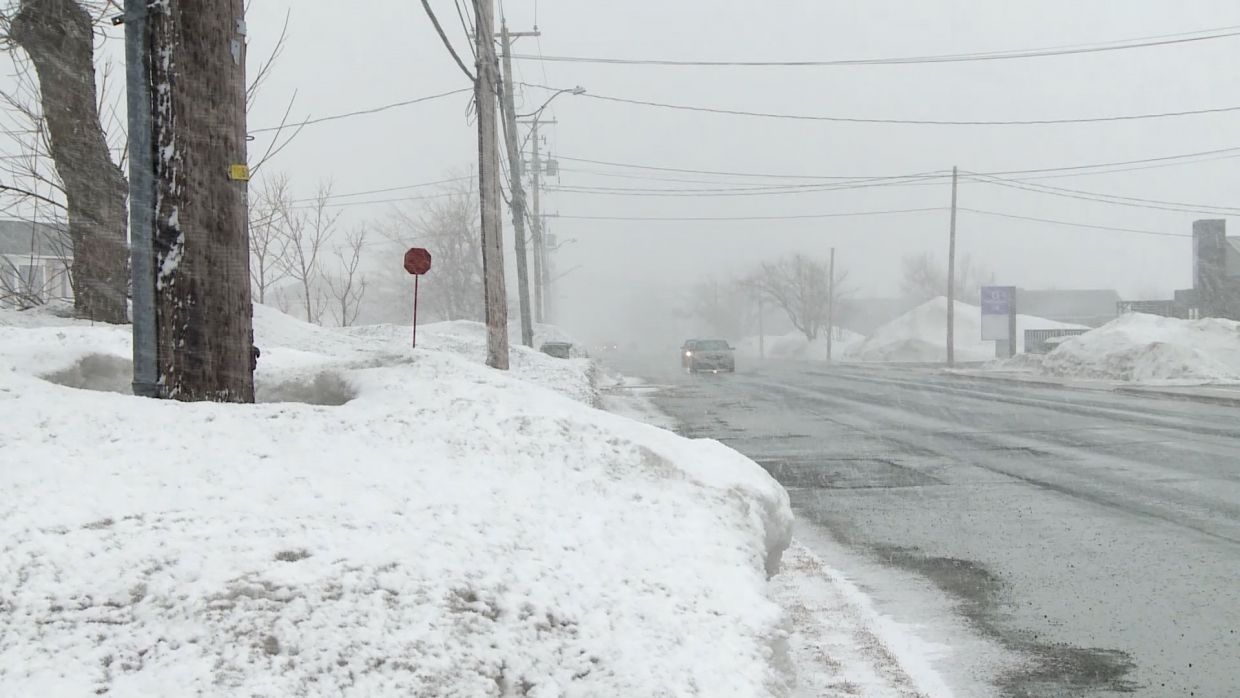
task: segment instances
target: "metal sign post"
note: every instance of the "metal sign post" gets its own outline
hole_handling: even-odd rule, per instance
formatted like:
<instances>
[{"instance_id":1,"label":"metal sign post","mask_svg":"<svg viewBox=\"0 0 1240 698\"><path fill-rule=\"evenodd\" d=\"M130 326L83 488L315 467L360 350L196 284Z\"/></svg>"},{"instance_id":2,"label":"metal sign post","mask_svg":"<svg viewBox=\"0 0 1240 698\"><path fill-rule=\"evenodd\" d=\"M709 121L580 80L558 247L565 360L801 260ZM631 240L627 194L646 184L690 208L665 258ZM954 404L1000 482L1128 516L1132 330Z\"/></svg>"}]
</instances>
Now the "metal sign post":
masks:
<instances>
[{"instance_id":1,"label":"metal sign post","mask_svg":"<svg viewBox=\"0 0 1240 698\"><path fill-rule=\"evenodd\" d=\"M419 283L420 277L431 269L431 256L428 250L421 248L410 248L405 254L403 260L404 269L415 278L415 288L413 306L412 348L416 348L417 313Z\"/></svg>"},{"instance_id":2,"label":"metal sign post","mask_svg":"<svg viewBox=\"0 0 1240 698\"><path fill-rule=\"evenodd\" d=\"M986 286L981 289L980 299L981 303L981 340L986 341L1007 342L1007 357L1015 356L1017 346L1016 329L1016 288L1012 286Z\"/></svg>"}]
</instances>

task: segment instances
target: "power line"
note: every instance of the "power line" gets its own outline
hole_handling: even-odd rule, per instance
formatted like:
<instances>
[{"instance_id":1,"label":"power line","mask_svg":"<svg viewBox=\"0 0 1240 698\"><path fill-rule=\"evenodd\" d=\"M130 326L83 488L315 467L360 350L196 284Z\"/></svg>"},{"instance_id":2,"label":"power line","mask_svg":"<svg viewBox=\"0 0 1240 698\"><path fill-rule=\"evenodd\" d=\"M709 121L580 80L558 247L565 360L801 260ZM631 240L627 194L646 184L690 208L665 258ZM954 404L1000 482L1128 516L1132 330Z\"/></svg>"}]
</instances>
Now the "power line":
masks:
<instances>
[{"instance_id":1,"label":"power line","mask_svg":"<svg viewBox=\"0 0 1240 698\"><path fill-rule=\"evenodd\" d=\"M326 204L325 208L341 208L377 204L432 200L458 196L458 192L444 192L446 193L417 196L400 197L371 200L340 202L330 202ZM297 209L310 209L315 207L317 199L302 199L297 202L309 201L309 203L298 203L291 208Z\"/></svg>"},{"instance_id":2,"label":"power line","mask_svg":"<svg viewBox=\"0 0 1240 698\"><path fill-rule=\"evenodd\" d=\"M592 92L587 92L578 96L599 101L699 113L816 122L882 124L891 125L966 126L1015 126L1102 123L1179 117L1240 111L1240 105L1168 112L1053 119L997 120L944 120L877 118L799 114L732 109L669 103L605 95ZM523 83L525 86L554 91L560 89L544 85Z\"/></svg>"},{"instance_id":3,"label":"power line","mask_svg":"<svg viewBox=\"0 0 1240 698\"><path fill-rule=\"evenodd\" d=\"M1152 168L1179 164L1191 164L1192 159L1205 156L1220 155L1227 157L1240 157L1240 146L1219 149L1131 160L1037 168L1000 170L972 173L984 176L1019 175L1026 174L1035 175L1065 173L1088 174L1106 174L1145 168L1138 167L1109 170L1103 172L1085 172L1089 170L1134 165L1151 164ZM803 180L847 180L908 177L910 175L817 175L713 170L619 162L575 157L557 154L556 159L618 168L660 172L736 177ZM641 177L638 175L625 175L617 173L595 172L603 176L624 177ZM667 180L692 182L697 180Z\"/></svg>"},{"instance_id":4,"label":"power line","mask_svg":"<svg viewBox=\"0 0 1240 698\"><path fill-rule=\"evenodd\" d=\"M858 59L812 60L684 60L573 56L547 56L513 55L519 59L534 59L551 62L687 67L811 67L928 64L1023 59L1117 51L1198 42L1240 36L1239 25L1199 31L1096 43L1004 51Z\"/></svg>"},{"instance_id":5,"label":"power line","mask_svg":"<svg viewBox=\"0 0 1240 698\"><path fill-rule=\"evenodd\" d=\"M1185 238L1193 235L1176 233L1089 224L1053 219L1007 213L995 211L962 207L958 207L958 211L998 217L1082 228L1156 236Z\"/></svg>"},{"instance_id":6,"label":"power line","mask_svg":"<svg viewBox=\"0 0 1240 698\"><path fill-rule=\"evenodd\" d=\"M454 95L473 92L473 87L467 87L432 95L387 104L371 108L331 115L289 124L285 126L269 127L248 130L251 135L261 133L276 131L286 128L294 128L363 115L368 115L396 108L439 99Z\"/></svg>"},{"instance_id":7,"label":"power line","mask_svg":"<svg viewBox=\"0 0 1240 698\"><path fill-rule=\"evenodd\" d=\"M906 175L901 177L865 179L836 183L825 183L709 188L647 188L601 187L570 185L548 186L546 190L569 193L622 196L669 197L710 197L725 196L729 197L797 194L891 186L921 185L939 182L945 175L936 173Z\"/></svg>"},{"instance_id":8,"label":"power line","mask_svg":"<svg viewBox=\"0 0 1240 698\"><path fill-rule=\"evenodd\" d=\"M704 222L790 220L867 216L913 213L940 212L950 211L949 207L928 207L920 208L805 214L761 216L694 216L672 217L624 216L595 216L560 214L556 217L573 220L635 221L656 222ZM958 207L959 211L1018 220L1113 232L1180 238L1192 237L1191 234L1172 233L1152 230L1099 225L1001 212L992 210Z\"/></svg>"},{"instance_id":9,"label":"power line","mask_svg":"<svg viewBox=\"0 0 1240 698\"><path fill-rule=\"evenodd\" d=\"M567 156L557 153L554 159L615 167L666 172L744 177L786 179L827 180L847 180L893 178L901 178L909 176L908 174L884 176L850 175L815 175L762 173L697 169L649 165L597 160Z\"/></svg>"},{"instance_id":10,"label":"power line","mask_svg":"<svg viewBox=\"0 0 1240 698\"><path fill-rule=\"evenodd\" d=\"M1240 208L1196 204L1135 197L1129 197L1035 184L974 175L971 178L978 182L1047 195L1124 206L1178 212L1217 215L1240 215Z\"/></svg>"},{"instance_id":11,"label":"power line","mask_svg":"<svg viewBox=\"0 0 1240 698\"><path fill-rule=\"evenodd\" d=\"M944 207L927 207L919 208L807 214L793 214L758 216L673 216L669 217L651 216L603 216L558 214L554 217L563 219L580 220L639 221L751 221L812 219L914 213L948 210Z\"/></svg>"},{"instance_id":12,"label":"power line","mask_svg":"<svg viewBox=\"0 0 1240 698\"><path fill-rule=\"evenodd\" d=\"M473 179L473 176L463 176L427 182L376 189L336 194L334 193L324 198L331 199L344 198L405 190L451 183ZM312 201L316 201L319 197L305 197L298 199L293 199L291 203L299 203Z\"/></svg>"}]
</instances>

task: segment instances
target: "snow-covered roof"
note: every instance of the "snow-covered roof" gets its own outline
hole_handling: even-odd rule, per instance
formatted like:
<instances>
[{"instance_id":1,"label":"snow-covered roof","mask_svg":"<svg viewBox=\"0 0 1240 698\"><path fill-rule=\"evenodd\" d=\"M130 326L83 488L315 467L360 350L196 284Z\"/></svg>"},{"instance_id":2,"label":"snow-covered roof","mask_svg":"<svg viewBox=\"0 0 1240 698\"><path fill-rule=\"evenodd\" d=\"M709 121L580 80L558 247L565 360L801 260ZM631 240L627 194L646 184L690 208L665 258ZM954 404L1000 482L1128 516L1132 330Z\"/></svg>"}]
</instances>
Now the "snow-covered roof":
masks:
<instances>
[{"instance_id":1,"label":"snow-covered roof","mask_svg":"<svg viewBox=\"0 0 1240 698\"><path fill-rule=\"evenodd\" d=\"M62 227L28 221L16 220L0 220L0 255L18 255L57 256L63 252L59 243L66 233Z\"/></svg>"}]
</instances>

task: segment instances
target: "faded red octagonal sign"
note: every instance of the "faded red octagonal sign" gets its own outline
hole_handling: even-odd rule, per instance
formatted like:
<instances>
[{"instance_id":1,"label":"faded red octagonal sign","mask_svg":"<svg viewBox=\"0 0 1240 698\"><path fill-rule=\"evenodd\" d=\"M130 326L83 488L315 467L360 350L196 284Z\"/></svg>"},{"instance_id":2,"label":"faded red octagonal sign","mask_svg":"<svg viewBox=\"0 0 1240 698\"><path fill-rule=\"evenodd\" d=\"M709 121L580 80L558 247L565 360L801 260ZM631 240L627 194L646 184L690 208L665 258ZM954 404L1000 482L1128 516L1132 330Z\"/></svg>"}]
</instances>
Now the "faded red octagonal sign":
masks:
<instances>
[{"instance_id":1,"label":"faded red octagonal sign","mask_svg":"<svg viewBox=\"0 0 1240 698\"><path fill-rule=\"evenodd\" d=\"M412 275L421 275L426 273L430 270L432 262L431 256L428 250L424 248L411 248L404 254L403 265L405 270Z\"/></svg>"}]
</instances>

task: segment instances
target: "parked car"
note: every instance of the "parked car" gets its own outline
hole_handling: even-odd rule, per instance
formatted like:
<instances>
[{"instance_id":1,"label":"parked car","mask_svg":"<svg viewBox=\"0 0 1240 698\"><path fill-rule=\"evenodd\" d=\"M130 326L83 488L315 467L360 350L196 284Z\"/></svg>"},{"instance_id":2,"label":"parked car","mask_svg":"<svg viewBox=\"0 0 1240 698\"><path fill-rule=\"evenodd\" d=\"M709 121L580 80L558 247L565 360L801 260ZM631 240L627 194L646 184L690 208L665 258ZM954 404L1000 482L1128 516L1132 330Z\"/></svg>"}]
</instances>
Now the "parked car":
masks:
<instances>
[{"instance_id":1,"label":"parked car","mask_svg":"<svg viewBox=\"0 0 1240 698\"><path fill-rule=\"evenodd\" d=\"M718 371L735 372L735 363L733 349L726 340L710 339L692 339L686 340L681 349L681 359L682 367L690 373L702 371L720 372Z\"/></svg>"},{"instance_id":2,"label":"parked car","mask_svg":"<svg viewBox=\"0 0 1240 698\"><path fill-rule=\"evenodd\" d=\"M567 359L574 358L574 344L567 342L556 342L547 342L541 345L540 350L543 353L556 358Z\"/></svg>"}]
</instances>

